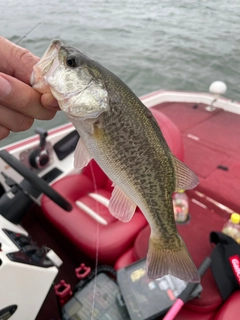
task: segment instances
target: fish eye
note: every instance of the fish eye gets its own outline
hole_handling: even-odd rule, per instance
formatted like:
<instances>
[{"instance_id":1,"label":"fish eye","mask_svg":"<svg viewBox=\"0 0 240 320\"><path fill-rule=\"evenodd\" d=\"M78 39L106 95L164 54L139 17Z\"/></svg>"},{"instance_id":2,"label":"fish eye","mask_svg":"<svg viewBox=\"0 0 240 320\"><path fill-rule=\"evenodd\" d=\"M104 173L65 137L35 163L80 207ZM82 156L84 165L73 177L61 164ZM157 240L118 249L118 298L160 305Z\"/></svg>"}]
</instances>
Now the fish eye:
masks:
<instances>
[{"instance_id":1,"label":"fish eye","mask_svg":"<svg viewBox=\"0 0 240 320\"><path fill-rule=\"evenodd\" d=\"M78 62L77 58L73 56L70 56L66 58L66 65L71 68L74 68L78 66Z\"/></svg>"}]
</instances>

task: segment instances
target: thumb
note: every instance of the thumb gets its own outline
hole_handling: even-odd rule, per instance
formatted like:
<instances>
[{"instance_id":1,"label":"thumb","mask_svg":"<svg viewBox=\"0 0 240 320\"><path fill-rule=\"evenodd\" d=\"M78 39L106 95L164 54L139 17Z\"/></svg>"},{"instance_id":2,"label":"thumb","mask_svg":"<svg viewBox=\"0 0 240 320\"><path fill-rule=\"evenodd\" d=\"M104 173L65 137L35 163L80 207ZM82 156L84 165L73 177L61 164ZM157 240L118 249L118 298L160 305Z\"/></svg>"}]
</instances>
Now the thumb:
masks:
<instances>
[{"instance_id":1,"label":"thumb","mask_svg":"<svg viewBox=\"0 0 240 320\"><path fill-rule=\"evenodd\" d=\"M0 71L16 78L30 85L30 79L33 68L34 65L38 62L39 58L34 55L26 49L16 45L3 37L0 36Z\"/></svg>"}]
</instances>

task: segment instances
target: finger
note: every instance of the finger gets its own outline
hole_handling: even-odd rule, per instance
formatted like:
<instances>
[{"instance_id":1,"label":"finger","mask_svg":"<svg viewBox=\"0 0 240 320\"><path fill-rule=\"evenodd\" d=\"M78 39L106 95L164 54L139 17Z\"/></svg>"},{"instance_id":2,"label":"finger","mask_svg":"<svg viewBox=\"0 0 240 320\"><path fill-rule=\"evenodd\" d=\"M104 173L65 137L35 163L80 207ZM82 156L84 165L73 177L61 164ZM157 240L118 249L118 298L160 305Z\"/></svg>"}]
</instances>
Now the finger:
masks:
<instances>
[{"instance_id":1,"label":"finger","mask_svg":"<svg viewBox=\"0 0 240 320\"><path fill-rule=\"evenodd\" d=\"M41 94L34 89L28 85L16 79L4 74L0 74L0 102L1 104L19 112L27 116L41 120L48 120L53 118L56 112L55 110L45 108L41 103ZM7 86L5 85L1 86L1 80L3 84L4 83L8 82L10 89L6 90ZM4 97L4 89L6 94Z\"/></svg>"},{"instance_id":2,"label":"finger","mask_svg":"<svg viewBox=\"0 0 240 320\"><path fill-rule=\"evenodd\" d=\"M14 44L8 40L0 36L0 71L10 75L30 85L30 78L34 65L38 62L39 58L34 55L26 49L21 47Z\"/></svg>"},{"instance_id":3,"label":"finger","mask_svg":"<svg viewBox=\"0 0 240 320\"><path fill-rule=\"evenodd\" d=\"M48 93L43 94L41 97L41 102L44 107L55 110L56 111L60 110L57 100L54 98L52 94L48 92Z\"/></svg>"},{"instance_id":4,"label":"finger","mask_svg":"<svg viewBox=\"0 0 240 320\"><path fill-rule=\"evenodd\" d=\"M32 125L34 121L34 119L24 115L16 111L2 105L0 105L0 112L1 116L0 121L0 126L4 127L4 128L14 132L18 132L28 130Z\"/></svg>"},{"instance_id":5,"label":"finger","mask_svg":"<svg viewBox=\"0 0 240 320\"><path fill-rule=\"evenodd\" d=\"M10 133L10 130L7 128L0 125L0 140L2 140L6 138Z\"/></svg>"}]
</instances>

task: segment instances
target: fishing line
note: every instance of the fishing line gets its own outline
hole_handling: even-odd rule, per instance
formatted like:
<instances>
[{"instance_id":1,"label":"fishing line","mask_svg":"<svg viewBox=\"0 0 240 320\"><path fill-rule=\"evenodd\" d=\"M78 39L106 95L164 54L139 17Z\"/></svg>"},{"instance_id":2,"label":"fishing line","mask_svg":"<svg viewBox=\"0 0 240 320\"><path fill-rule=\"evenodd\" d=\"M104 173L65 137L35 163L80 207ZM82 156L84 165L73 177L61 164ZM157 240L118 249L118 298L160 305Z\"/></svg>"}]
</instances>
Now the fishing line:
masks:
<instances>
[{"instance_id":1,"label":"fishing line","mask_svg":"<svg viewBox=\"0 0 240 320\"><path fill-rule=\"evenodd\" d=\"M96 297L97 279L97 273L99 254L99 231L100 231L98 222L95 223L97 223L96 238L96 246L95 265L95 271L94 280L93 293L93 297L91 309L91 320L94 320L94 310ZM94 190L97 195L97 187L95 174L93 168L92 162L90 162L90 166L93 182L94 186ZM98 213L100 212L99 208L99 204L97 200L96 203L96 212Z\"/></svg>"},{"instance_id":2,"label":"fishing line","mask_svg":"<svg viewBox=\"0 0 240 320\"><path fill-rule=\"evenodd\" d=\"M42 23L40 22L38 23L30 30L21 38L15 43L18 44L23 40L23 39L27 37L27 35L28 35L36 28Z\"/></svg>"}]
</instances>

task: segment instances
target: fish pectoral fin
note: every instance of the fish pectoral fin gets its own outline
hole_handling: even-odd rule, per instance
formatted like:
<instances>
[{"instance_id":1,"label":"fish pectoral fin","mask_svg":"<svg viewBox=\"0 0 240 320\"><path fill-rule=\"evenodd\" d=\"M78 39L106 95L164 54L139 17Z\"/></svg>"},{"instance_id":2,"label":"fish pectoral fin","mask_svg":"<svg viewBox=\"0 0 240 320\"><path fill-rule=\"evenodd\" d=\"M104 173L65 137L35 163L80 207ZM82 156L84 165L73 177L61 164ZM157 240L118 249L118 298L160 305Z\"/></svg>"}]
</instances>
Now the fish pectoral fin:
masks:
<instances>
[{"instance_id":1,"label":"fish pectoral fin","mask_svg":"<svg viewBox=\"0 0 240 320\"><path fill-rule=\"evenodd\" d=\"M118 186L115 186L110 199L108 208L109 208L110 213L115 217L123 222L127 222L130 221L136 209L136 205L132 200L132 199L127 196Z\"/></svg>"},{"instance_id":2,"label":"fish pectoral fin","mask_svg":"<svg viewBox=\"0 0 240 320\"><path fill-rule=\"evenodd\" d=\"M176 175L176 180L175 191L192 189L196 187L198 185L199 181L198 177L197 177L193 171L188 168L188 167L175 157L173 155L174 164Z\"/></svg>"},{"instance_id":3,"label":"fish pectoral fin","mask_svg":"<svg viewBox=\"0 0 240 320\"><path fill-rule=\"evenodd\" d=\"M76 147L74 157L74 165L75 169L81 170L84 167L89 163L92 158L90 155L86 146L82 139L80 138Z\"/></svg>"},{"instance_id":4,"label":"fish pectoral fin","mask_svg":"<svg viewBox=\"0 0 240 320\"><path fill-rule=\"evenodd\" d=\"M161 239L150 235L149 243L149 247L147 257L147 273L149 278L154 279L163 277L165 275L170 274L178 278L188 282L192 282L196 283L200 282L200 277L198 271L191 258L189 254L183 241L181 239L181 244L178 250L177 249L173 250L161 246Z\"/></svg>"}]
</instances>

